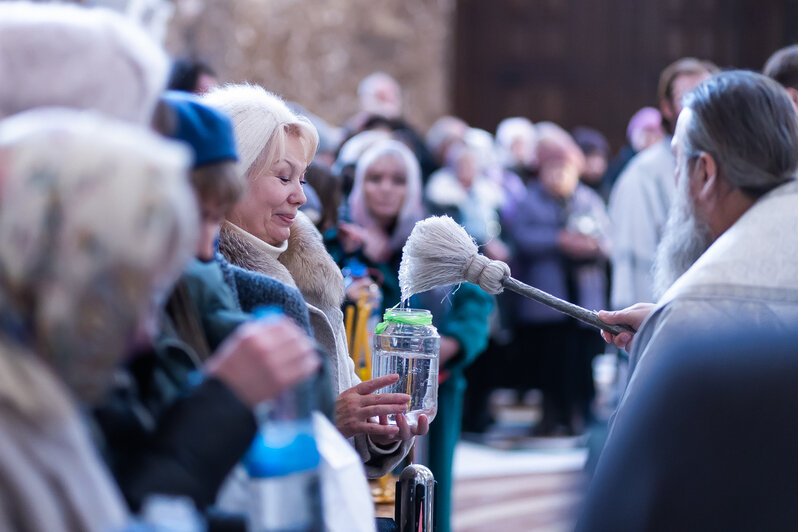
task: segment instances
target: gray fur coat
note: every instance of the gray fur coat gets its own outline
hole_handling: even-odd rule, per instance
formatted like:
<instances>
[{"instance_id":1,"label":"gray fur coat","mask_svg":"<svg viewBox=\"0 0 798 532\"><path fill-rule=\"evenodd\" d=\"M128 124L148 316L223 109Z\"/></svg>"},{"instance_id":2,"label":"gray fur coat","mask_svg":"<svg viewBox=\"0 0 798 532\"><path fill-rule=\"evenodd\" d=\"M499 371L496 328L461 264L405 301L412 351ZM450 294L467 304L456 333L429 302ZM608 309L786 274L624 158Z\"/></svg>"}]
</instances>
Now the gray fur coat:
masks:
<instances>
[{"instance_id":1,"label":"gray fur coat","mask_svg":"<svg viewBox=\"0 0 798 532\"><path fill-rule=\"evenodd\" d=\"M354 372L354 364L348 353L347 343L341 307L344 299L344 284L341 272L325 248L320 234L310 220L300 212L291 228L287 249L277 259L264 242L229 222L223 224L220 234L219 249L228 261L242 268L274 278L290 286L298 288L306 302L315 339L328 353L334 389L339 394L361 382ZM406 454L412 444L412 440L384 449L373 444L367 436L361 434L350 440L360 455L370 478L378 478L393 469Z\"/></svg>"}]
</instances>

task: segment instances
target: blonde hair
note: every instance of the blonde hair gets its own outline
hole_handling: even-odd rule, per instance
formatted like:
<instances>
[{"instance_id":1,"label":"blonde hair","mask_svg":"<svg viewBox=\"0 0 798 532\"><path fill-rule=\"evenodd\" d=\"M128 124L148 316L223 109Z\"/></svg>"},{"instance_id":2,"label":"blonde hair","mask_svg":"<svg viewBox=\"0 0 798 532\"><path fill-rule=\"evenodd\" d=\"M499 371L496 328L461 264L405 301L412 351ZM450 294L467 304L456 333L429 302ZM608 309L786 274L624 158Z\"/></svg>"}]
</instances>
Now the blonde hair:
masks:
<instances>
[{"instance_id":1,"label":"blonde hair","mask_svg":"<svg viewBox=\"0 0 798 532\"><path fill-rule=\"evenodd\" d=\"M239 158L237 165L239 175L253 178L264 168L268 168L285 153L285 140L288 135L293 135L299 138L304 148L306 162L310 164L318 147L319 137L316 128L306 117L298 115L291 111L280 97L256 85L246 84L230 84L213 90L202 97L204 102L226 113L232 122Z\"/></svg>"},{"instance_id":2,"label":"blonde hair","mask_svg":"<svg viewBox=\"0 0 798 532\"><path fill-rule=\"evenodd\" d=\"M149 124L160 93L165 87L169 65L166 53L136 24L120 15L105 9L89 9L71 5L35 4L28 2L0 3L0 80L0 118L38 107L56 106L96 110L116 118L145 125Z\"/></svg>"}]
</instances>

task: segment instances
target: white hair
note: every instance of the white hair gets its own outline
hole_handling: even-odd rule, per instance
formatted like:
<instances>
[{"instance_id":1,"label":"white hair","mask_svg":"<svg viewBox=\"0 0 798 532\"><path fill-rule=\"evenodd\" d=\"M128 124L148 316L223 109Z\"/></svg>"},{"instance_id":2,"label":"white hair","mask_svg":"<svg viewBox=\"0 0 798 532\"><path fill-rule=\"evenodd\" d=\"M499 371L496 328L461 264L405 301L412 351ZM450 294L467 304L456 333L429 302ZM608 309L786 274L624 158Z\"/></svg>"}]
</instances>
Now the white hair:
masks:
<instances>
[{"instance_id":1,"label":"white hair","mask_svg":"<svg viewBox=\"0 0 798 532\"><path fill-rule=\"evenodd\" d=\"M251 177L264 168L270 167L273 162L285 153L285 139L288 134L296 135L302 140L307 164L312 161L318 146L319 138L317 130L306 117L298 115L291 111L280 97L256 85L244 84L232 84L216 88L202 97L204 102L226 113L232 121L239 158L237 166L240 175Z\"/></svg>"},{"instance_id":2,"label":"white hair","mask_svg":"<svg viewBox=\"0 0 798 532\"><path fill-rule=\"evenodd\" d=\"M382 115L388 118L395 118L401 114L401 89L399 83L392 77L384 72L375 72L365 77L359 84L357 91L362 110L371 113ZM395 91L397 101L393 102L388 102L381 100L378 96L379 88L385 85L390 85Z\"/></svg>"},{"instance_id":3,"label":"white hair","mask_svg":"<svg viewBox=\"0 0 798 532\"><path fill-rule=\"evenodd\" d=\"M676 194L670 207L668 219L664 228L662 238L657 248L654 263L652 267L653 293L656 299L661 298L674 282L691 267L713 242L713 237L709 224L697 215L689 190L689 174L686 160L680 174Z\"/></svg>"},{"instance_id":4,"label":"white hair","mask_svg":"<svg viewBox=\"0 0 798 532\"><path fill-rule=\"evenodd\" d=\"M391 139L391 133L383 130L367 130L353 136L342 145L332 169L334 173L340 174L344 168L350 165L355 165L360 157L366 150L379 141Z\"/></svg>"},{"instance_id":5,"label":"white hair","mask_svg":"<svg viewBox=\"0 0 798 532\"><path fill-rule=\"evenodd\" d=\"M503 120L499 123L496 133L496 145L497 151L503 165L508 166L513 166L519 164L529 165L534 161L535 155L535 150L538 137L535 127L531 121L523 117L511 117ZM512 153L512 146L516 140L521 140L524 146L524 155L527 160L520 160Z\"/></svg>"},{"instance_id":6,"label":"white hair","mask_svg":"<svg viewBox=\"0 0 798 532\"><path fill-rule=\"evenodd\" d=\"M149 123L168 76L169 62L165 52L141 29L121 15L105 9L89 9L72 5L36 4L28 2L0 3L0 89L0 118L34 108L53 106L96 110L115 118L142 124Z\"/></svg>"},{"instance_id":7,"label":"white hair","mask_svg":"<svg viewBox=\"0 0 798 532\"><path fill-rule=\"evenodd\" d=\"M469 127L466 131L464 137L465 144L469 146L475 157L477 165L482 173L489 172L495 167L498 162L498 155L496 152L493 136L487 131L479 128Z\"/></svg>"},{"instance_id":8,"label":"white hair","mask_svg":"<svg viewBox=\"0 0 798 532\"><path fill-rule=\"evenodd\" d=\"M425 142L429 150L437 157L445 158L445 154L441 153L442 148L448 143L455 141L462 141L469 126L464 121L457 117L451 116L444 116L440 118L431 126L426 135Z\"/></svg>"}]
</instances>

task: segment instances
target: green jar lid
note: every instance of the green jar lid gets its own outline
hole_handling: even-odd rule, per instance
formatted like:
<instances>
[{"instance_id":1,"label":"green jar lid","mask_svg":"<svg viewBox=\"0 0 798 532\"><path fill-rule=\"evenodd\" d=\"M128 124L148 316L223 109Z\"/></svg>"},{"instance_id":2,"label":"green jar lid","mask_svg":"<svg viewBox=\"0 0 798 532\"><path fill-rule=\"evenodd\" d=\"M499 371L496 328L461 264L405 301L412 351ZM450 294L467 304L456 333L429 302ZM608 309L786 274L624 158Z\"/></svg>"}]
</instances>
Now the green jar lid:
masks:
<instances>
[{"instance_id":1,"label":"green jar lid","mask_svg":"<svg viewBox=\"0 0 798 532\"><path fill-rule=\"evenodd\" d=\"M429 310L419 309L406 309L392 308L386 310L383 317L384 321L378 324L375 329L375 334L381 334L387 327L388 323L394 323L418 326L427 326L432 324L432 315Z\"/></svg>"}]
</instances>

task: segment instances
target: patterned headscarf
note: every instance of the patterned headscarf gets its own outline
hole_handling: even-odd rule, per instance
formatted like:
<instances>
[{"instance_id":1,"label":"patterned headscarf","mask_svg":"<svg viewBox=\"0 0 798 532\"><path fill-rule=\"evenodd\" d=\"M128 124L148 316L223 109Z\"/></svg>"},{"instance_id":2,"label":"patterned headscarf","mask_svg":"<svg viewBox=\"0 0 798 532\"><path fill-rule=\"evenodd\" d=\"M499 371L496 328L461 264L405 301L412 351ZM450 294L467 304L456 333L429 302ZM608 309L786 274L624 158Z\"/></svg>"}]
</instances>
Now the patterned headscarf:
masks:
<instances>
[{"instance_id":1,"label":"patterned headscarf","mask_svg":"<svg viewBox=\"0 0 798 532\"><path fill-rule=\"evenodd\" d=\"M146 130L83 111L42 109L16 115L0 122L0 335L0 343L11 342L31 349L44 359L81 399L95 399L104 389L109 374L129 345L133 331L169 287L193 253L198 225L197 206L186 177L190 158L185 149Z\"/></svg>"}]
</instances>

